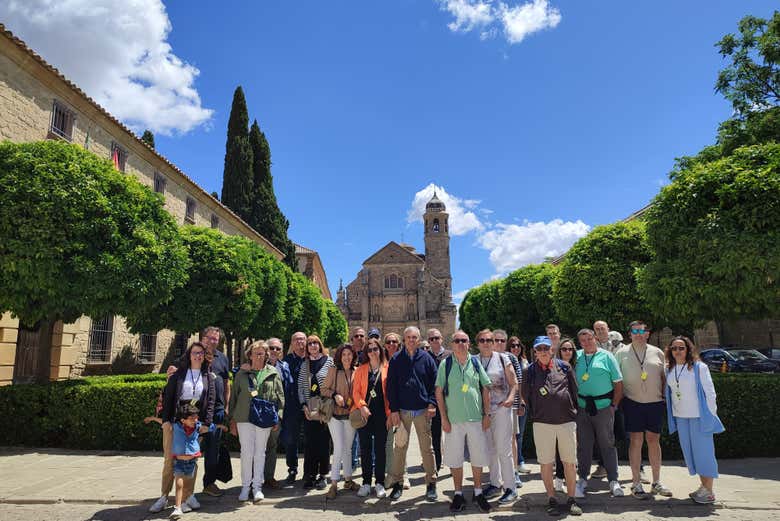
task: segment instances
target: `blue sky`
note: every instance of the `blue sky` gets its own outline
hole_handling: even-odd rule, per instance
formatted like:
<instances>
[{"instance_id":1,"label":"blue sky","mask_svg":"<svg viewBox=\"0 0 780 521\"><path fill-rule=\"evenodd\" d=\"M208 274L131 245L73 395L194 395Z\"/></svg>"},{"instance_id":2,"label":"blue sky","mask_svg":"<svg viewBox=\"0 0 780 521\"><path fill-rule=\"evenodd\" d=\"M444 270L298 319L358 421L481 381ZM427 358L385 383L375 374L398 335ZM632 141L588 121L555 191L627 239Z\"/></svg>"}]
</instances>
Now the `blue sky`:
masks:
<instances>
[{"instance_id":1,"label":"blue sky","mask_svg":"<svg viewBox=\"0 0 780 521\"><path fill-rule=\"evenodd\" d=\"M657 192L677 156L693 153L713 141L718 123L730 115L730 107L712 88L722 62L713 44L746 14L769 17L778 4L769 1L601 2L574 0L517 2L406 0L391 2L165 2L157 0L67 0L52 6L41 0L0 5L0 21L112 111L137 129L156 128L157 149L208 190L220 192L227 121L234 88L243 85L251 118L256 118L270 141L277 198L290 223L291 239L320 252L332 290L354 278L363 261L389 240L404 241L423 249L421 224L414 219L435 183L445 195L456 235L451 240L453 287L456 294L515 268L562 252L591 227L619 220L648 203Z\"/></svg>"}]
</instances>

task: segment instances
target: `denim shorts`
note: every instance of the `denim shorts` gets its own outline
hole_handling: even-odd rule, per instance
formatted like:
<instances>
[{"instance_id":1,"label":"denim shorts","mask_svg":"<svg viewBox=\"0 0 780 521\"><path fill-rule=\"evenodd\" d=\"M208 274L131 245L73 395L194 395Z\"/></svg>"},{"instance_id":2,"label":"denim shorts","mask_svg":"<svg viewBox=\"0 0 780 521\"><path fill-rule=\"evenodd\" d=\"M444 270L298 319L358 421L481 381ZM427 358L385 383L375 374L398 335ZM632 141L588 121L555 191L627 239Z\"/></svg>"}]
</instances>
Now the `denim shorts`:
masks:
<instances>
[{"instance_id":1,"label":"denim shorts","mask_svg":"<svg viewBox=\"0 0 780 521\"><path fill-rule=\"evenodd\" d=\"M179 477L192 478L194 477L197 463L197 459L185 460L175 459L173 469L173 473L175 477Z\"/></svg>"}]
</instances>

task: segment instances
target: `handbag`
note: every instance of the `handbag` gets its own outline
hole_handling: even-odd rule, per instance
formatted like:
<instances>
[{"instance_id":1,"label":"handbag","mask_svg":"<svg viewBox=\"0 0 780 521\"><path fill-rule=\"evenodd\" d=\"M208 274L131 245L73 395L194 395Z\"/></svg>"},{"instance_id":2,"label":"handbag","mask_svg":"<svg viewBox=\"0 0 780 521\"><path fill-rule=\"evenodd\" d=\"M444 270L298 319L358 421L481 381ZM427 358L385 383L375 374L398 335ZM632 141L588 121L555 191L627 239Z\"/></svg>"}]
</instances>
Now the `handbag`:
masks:
<instances>
[{"instance_id":1,"label":"handbag","mask_svg":"<svg viewBox=\"0 0 780 521\"><path fill-rule=\"evenodd\" d=\"M355 430L359 429L363 427L367 424L367 419L363 417L359 407L350 412L349 419L351 425ZM381 368L380 372L375 379L374 383L371 390L373 394L373 392L380 378L381 374ZM373 398L372 394L369 394L369 399L366 405L367 407L370 406L371 401Z\"/></svg>"},{"instance_id":2,"label":"handbag","mask_svg":"<svg viewBox=\"0 0 780 521\"><path fill-rule=\"evenodd\" d=\"M277 409L275 404L267 400L260 398L256 394L254 378L252 374L248 374L250 392L252 395L249 408L249 422L258 427L263 428L271 428L279 422Z\"/></svg>"}]
</instances>

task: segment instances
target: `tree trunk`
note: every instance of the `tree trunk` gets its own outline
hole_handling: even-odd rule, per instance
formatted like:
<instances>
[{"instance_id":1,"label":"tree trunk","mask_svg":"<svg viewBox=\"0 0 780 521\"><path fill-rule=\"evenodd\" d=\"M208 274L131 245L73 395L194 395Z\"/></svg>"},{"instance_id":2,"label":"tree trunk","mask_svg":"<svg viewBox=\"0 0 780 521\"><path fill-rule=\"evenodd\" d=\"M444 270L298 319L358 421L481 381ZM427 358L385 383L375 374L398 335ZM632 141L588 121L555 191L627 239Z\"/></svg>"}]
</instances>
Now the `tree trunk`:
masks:
<instances>
[{"instance_id":1,"label":"tree trunk","mask_svg":"<svg viewBox=\"0 0 780 521\"><path fill-rule=\"evenodd\" d=\"M51 371L51 358L52 338L55 325L57 321L54 317L49 318L41 321L39 327L39 342L35 383L46 383L50 381Z\"/></svg>"},{"instance_id":2,"label":"tree trunk","mask_svg":"<svg viewBox=\"0 0 780 521\"><path fill-rule=\"evenodd\" d=\"M225 353L228 359L229 366L231 369L234 367L233 360L233 336L231 332L225 331Z\"/></svg>"}]
</instances>

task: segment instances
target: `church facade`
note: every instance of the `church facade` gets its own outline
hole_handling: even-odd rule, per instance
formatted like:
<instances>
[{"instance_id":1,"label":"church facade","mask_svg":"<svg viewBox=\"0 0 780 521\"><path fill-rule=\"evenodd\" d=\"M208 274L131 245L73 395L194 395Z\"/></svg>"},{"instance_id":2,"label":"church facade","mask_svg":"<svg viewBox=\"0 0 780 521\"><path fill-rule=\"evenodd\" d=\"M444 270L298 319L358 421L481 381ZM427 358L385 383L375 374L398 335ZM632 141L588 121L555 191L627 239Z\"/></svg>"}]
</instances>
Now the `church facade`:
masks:
<instances>
[{"instance_id":1,"label":"church facade","mask_svg":"<svg viewBox=\"0 0 780 521\"><path fill-rule=\"evenodd\" d=\"M364 261L357 277L345 287L340 283L337 298L337 305L344 315L350 327L378 328L383 335L390 332L402 333L404 328L410 325L418 326L424 336L428 328L438 328L447 342L455 330L456 307L452 301L452 284L450 261L448 215L444 204L435 194L427 204L424 216L424 232L425 254L418 253L412 246L391 241Z\"/></svg>"}]
</instances>

